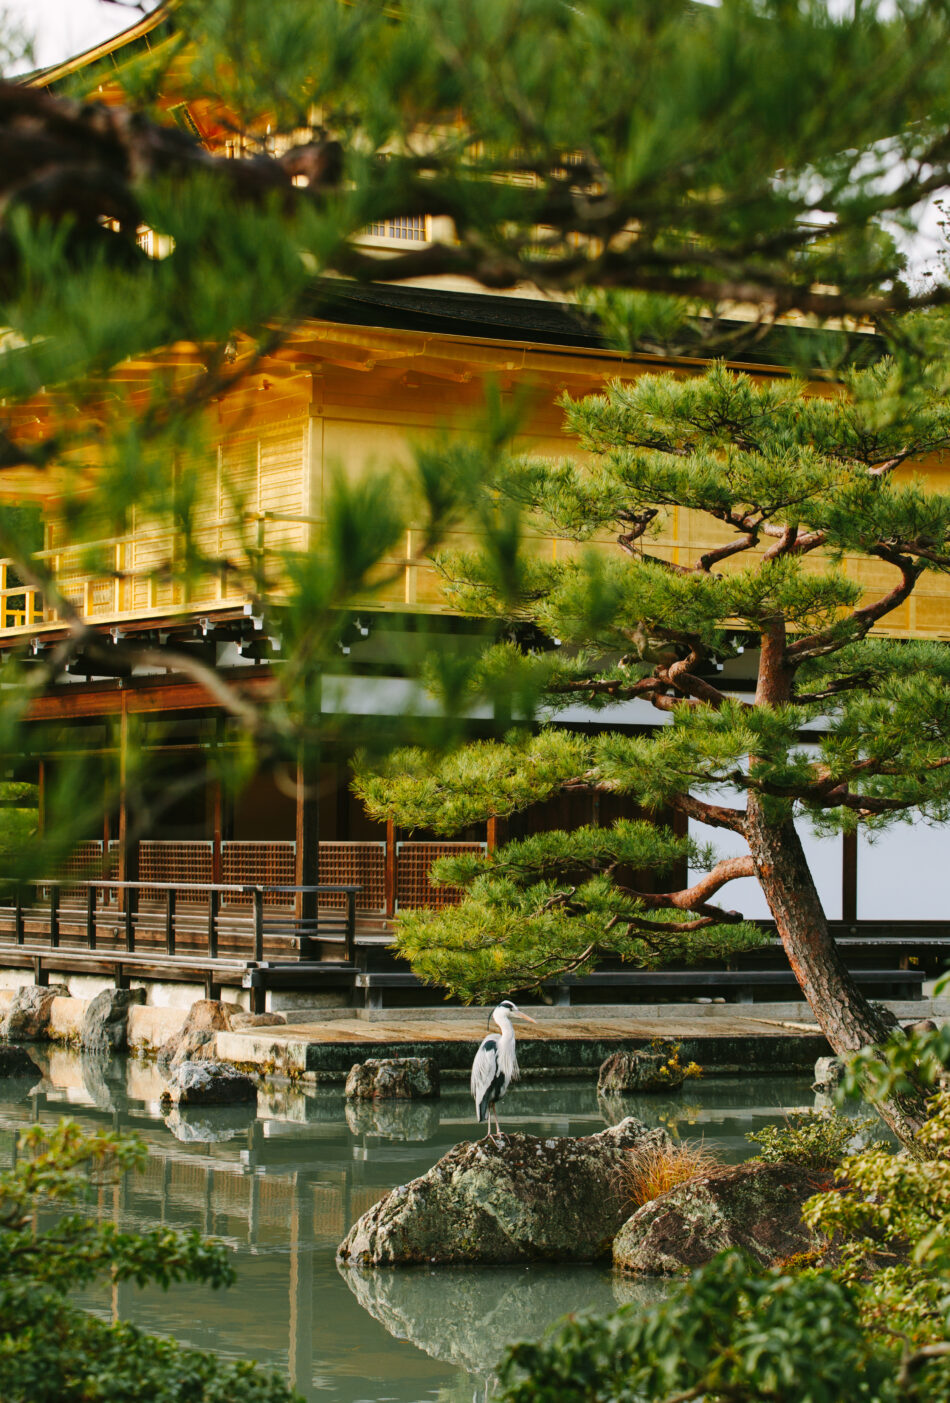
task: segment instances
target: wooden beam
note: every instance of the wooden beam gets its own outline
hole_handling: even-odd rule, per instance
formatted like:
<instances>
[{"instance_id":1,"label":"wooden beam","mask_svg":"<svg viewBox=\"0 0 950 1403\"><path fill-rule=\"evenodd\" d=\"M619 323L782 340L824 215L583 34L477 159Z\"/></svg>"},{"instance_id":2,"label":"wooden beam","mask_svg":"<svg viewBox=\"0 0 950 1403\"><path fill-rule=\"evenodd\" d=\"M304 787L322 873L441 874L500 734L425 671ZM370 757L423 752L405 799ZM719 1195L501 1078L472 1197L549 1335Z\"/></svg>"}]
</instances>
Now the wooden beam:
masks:
<instances>
[{"instance_id":1,"label":"wooden beam","mask_svg":"<svg viewBox=\"0 0 950 1403\"><path fill-rule=\"evenodd\" d=\"M169 681L165 683L124 689L113 687L80 691L78 686L64 687L62 695L49 695L37 698L30 704L27 720L57 720L121 714L125 710L128 714L215 708L216 704L212 696L199 684ZM269 671L266 675L240 678L240 694L256 697L265 696L275 687Z\"/></svg>"}]
</instances>

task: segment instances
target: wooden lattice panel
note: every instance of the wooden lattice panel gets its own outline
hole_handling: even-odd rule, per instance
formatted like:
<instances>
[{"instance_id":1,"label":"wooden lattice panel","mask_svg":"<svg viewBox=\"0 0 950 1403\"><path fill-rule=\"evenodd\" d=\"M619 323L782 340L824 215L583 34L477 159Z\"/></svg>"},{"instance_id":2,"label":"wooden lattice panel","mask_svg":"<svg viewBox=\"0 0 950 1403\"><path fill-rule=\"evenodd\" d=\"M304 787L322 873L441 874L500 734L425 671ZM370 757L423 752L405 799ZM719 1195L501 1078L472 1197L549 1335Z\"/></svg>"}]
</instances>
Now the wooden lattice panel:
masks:
<instances>
[{"instance_id":1,"label":"wooden lattice panel","mask_svg":"<svg viewBox=\"0 0 950 1403\"><path fill-rule=\"evenodd\" d=\"M62 863L60 869L62 876L75 878L81 880L94 880L100 873L102 864L103 846L102 840L86 840L77 844L73 851Z\"/></svg>"},{"instance_id":2,"label":"wooden lattice panel","mask_svg":"<svg viewBox=\"0 0 950 1403\"><path fill-rule=\"evenodd\" d=\"M287 841L278 842L228 841L222 844L222 876L224 884L247 885L295 885L295 843ZM294 893L269 892L265 896L265 903L270 906L291 907L294 903ZM248 905L251 900L251 896L234 893L225 898L229 904Z\"/></svg>"},{"instance_id":3,"label":"wooden lattice panel","mask_svg":"<svg viewBox=\"0 0 950 1403\"><path fill-rule=\"evenodd\" d=\"M102 868L103 850L103 840L86 840L77 844L72 853L60 864L59 874L63 878L72 877L79 881L94 880L100 876ZM61 900L70 904L76 904L85 900L84 888L63 886L60 893Z\"/></svg>"},{"instance_id":4,"label":"wooden lattice panel","mask_svg":"<svg viewBox=\"0 0 950 1403\"><path fill-rule=\"evenodd\" d=\"M350 1207L351 1219L354 1221L364 1214L385 1196L387 1190L381 1187L360 1185L352 1187L350 1197Z\"/></svg>"},{"instance_id":5,"label":"wooden lattice panel","mask_svg":"<svg viewBox=\"0 0 950 1403\"><path fill-rule=\"evenodd\" d=\"M487 844L478 842L459 843L415 842L404 842L396 844L396 891L397 905L404 909L420 907L439 908L456 904L462 899L462 891L455 887L437 887L430 884L428 873L436 858L485 851Z\"/></svg>"},{"instance_id":6,"label":"wooden lattice panel","mask_svg":"<svg viewBox=\"0 0 950 1403\"><path fill-rule=\"evenodd\" d=\"M316 1237L329 1237L332 1241L337 1241L345 1234L347 1225L345 1221L342 1188L337 1185L312 1184L314 1206L313 1221L313 1232Z\"/></svg>"},{"instance_id":7,"label":"wooden lattice panel","mask_svg":"<svg viewBox=\"0 0 950 1403\"><path fill-rule=\"evenodd\" d=\"M212 844L207 841L144 840L139 845L139 879L143 882L186 883L209 884L212 880Z\"/></svg>"},{"instance_id":8,"label":"wooden lattice panel","mask_svg":"<svg viewBox=\"0 0 950 1403\"><path fill-rule=\"evenodd\" d=\"M328 885L358 885L362 888L356 895L356 911L381 914L385 909L385 842L320 842L319 849L319 882ZM343 908L346 903L345 893L320 895L320 906Z\"/></svg>"}]
</instances>

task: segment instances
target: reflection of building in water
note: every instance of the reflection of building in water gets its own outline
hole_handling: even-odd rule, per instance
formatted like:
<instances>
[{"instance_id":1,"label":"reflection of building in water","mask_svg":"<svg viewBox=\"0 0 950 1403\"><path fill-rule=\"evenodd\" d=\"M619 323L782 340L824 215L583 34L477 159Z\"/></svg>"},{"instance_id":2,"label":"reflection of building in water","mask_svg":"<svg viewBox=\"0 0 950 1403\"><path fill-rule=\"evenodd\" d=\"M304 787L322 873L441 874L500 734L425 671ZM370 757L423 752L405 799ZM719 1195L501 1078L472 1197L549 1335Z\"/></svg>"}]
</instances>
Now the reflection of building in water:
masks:
<instances>
[{"instance_id":1,"label":"reflection of building in water","mask_svg":"<svg viewBox=\"0 0 950 1403\"><path fill-rule=\"evenodd\" d=\"M148 1145L149 1157L143 1169L99 1190L94 1208L97 1218L140 1229L160 1225L179 1230L193 1229L225 1241L238 1255L239 1285L225 1293L184 1291L199 1301L194 1320L177 1320L173 1294L141 1293L129 1282L115 1284L109 1297L88 1304L156 1330L172 1332L185 1344L236 1354L254 1353L264 1362L286 1366L292 1383L305 1397L314 1396L314 1262L318 1254L327 1276L335 1250L351 1220L372 1205L388 1188L386 1168L351 1154L350 1137L342 1123L342 1097L319 1109L328 1114L325 1123L283 1125L244 1118L242 1127L230 1108L202 1111L195 1126L189 1126L184 1113L176 1113L176 1126L209 1131L208 1141L176 1138L139 1106L127 1105L123 1110L76 1104L75 1088L45 1088L16 1104L0 1105L0 1162L13 1163L17 1133L33 1120L51 1126L67 1112L89 1131L108 1128L138 1135ZM266 1352L257 1347L259 1337L267 1341ZM363 1317L354 1301L351 1316ZM274 1281L275 1265L284 1285Z\"/></svg>"}]
</instances>

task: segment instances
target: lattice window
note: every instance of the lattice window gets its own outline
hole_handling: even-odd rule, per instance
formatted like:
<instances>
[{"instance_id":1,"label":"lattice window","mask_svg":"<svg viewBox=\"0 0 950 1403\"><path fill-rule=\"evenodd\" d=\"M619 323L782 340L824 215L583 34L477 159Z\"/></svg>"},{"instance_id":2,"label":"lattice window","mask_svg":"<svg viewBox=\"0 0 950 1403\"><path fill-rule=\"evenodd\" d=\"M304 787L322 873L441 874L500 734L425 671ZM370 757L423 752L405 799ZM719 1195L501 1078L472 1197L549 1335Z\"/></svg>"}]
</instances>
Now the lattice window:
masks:
<instances>
[{"instance_id":1,"label":"lattice window","mask_svg":"<svg viewBox=\"0 0 950 1403\"><path fill-rule=\"evenodd\" d=\"M428 241L428 216L420 215L418 216L403 216L393 219L374 223L369 226L369 234L375 237L405 241Z\"/></svg>"},{"instance_id":2,"label":"lattice window","mask_svg":"<svg viewBox=\"0 0 950 1403\"><path fill-rule=\"evenodd\" d=\"M222 876L224 884L247 885L295 885L295 842L227 841L222 844ZM265 903L270 906L293 907L294 893L269 892L265 896ZM229 904L246 905L251 904L251 896L234 893L224 898Z\"/></svg>"},{"instance_id":3,"label":"lattice window","mask_svg":"<svg viewBox=\"0 0 950 1403\"><path fill-rule=\"evenodd\" d=\"M420 843L405 842L396 844L396 886L397 906L406 909L418 907L439 908L456 904L462 899L463 892L455 887L437 887L430 884L428 874L433 863L437 858L487 850L487 844L479 842L459 843Z\"/></svg>"},{"instance_id":4,"label":"lattice window","mask_svg":"<svg viewBox=\"0 0 950 1403\"><path fill-rule=\"evenodd\" d=\"M139 881L147 882L211 884L212 879L212 843L206 840L188 841L156 840L144 840L139 845Z\"/></svg>"},{"instance_id":5,"label":"lattice window","mask_svg":"<svg viewBox=\"0 0 950 1403\"><path fill-rule=\"evenodd\" d=\"M385 842L320 842L319 849L319 882L331 885L360 885L362 889L356 896L356 911L381 914L385 909ZM347 903L345 893L320 895L320 906L342 908Z\"/></svg>"},{"instance_id":6,"label":"lattice window","mask_svg":"<svg viewBox=\"0 0 950 1403\"><path fill-rule=\"evenodd\" d=\"M60 865L60 875L64 878L72 877L81 881L95 880L101 875L103 852L103 840L86 840L77 844L73 851ZM85 888L62 886L60 892L60 901L71 905L85 903ZM43 890L48 895L48 888Z\"/></svg>"}]
</instances>

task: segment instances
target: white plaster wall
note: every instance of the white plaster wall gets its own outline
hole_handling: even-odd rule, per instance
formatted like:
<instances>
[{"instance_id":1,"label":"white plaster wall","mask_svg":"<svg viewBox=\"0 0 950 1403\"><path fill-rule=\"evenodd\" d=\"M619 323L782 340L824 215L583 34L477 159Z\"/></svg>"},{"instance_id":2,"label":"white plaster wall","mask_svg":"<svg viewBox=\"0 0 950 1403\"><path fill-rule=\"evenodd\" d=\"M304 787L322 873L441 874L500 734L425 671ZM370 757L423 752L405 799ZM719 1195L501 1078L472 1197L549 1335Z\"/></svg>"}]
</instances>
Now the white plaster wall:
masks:
<instances>
[{"instance_id":1,"label":"white plaster wall","mask_svg":"<svg viewBox=\"0 0 950 1403\"><path fill-rule=\"evenodd\" d=\"M801 819L796 824L827 918L840 920L842 913L842 840L840 836L818 839L807 822ZM715 898L716 903L725 909L738 910L748 919L769 919L771 914L759 883L753 877L730 882ZM689 836L698 844L712 843L721 857L744 856L748 854L748 846L740 835L689 820ZM699 796L712 802L735 807L744 807L744 797L729 788ZM691 871L691 879L701 874ZM859 864L859 883L862 878Z\"/></svg>"},{"instance_id":2,"label":"white plaster wall","mask_svg":"<svg viewBox=\"0 0 950 1403\"><path fill-rule=\"evenodd\" d=\"M871 841L862 832L858 841L857 878L858 891L857 914L859 919L914 919L918 920L947 919L950 915L950 825L931 826L919 820L912 825L898 824Z\"/></svg>"}]
</instances>

